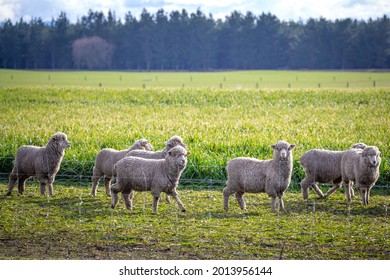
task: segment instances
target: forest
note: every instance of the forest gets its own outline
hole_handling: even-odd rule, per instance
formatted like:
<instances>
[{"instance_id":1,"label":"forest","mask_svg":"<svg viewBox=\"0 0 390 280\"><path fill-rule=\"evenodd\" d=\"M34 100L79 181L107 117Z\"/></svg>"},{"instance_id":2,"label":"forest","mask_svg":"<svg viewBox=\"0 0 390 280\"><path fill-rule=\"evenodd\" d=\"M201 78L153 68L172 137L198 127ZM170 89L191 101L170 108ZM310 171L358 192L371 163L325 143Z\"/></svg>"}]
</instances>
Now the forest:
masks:
<instances>
[{"instance_id":1,"label":"forest","mask_svg":"<svg viewBox=\"0 0 390 280\"><path fill-rule=\"evenodd\" d=\"M117 69L143 71L153 70L192 71L271 69L383 69L390 68L390 19L386 16L365 21L348 18L331 21L324 18L301 21L281 21L274 15L267 13L256 15L250 12L243 13L234 11L223 20L213 18L212 14L207 15L200 10L190 13L185 10L167 12L161 9L152 15L145 9L137 18L129 11L123 18L118 18L113 10L106 13L90 10L75 23L71 22L64 11L49 22L45 22L39 17L26 21L22 18L17 23L7 20L0 23L0 68L19 69L83 69L104 70Z\"/></svg>"}]
</instances>

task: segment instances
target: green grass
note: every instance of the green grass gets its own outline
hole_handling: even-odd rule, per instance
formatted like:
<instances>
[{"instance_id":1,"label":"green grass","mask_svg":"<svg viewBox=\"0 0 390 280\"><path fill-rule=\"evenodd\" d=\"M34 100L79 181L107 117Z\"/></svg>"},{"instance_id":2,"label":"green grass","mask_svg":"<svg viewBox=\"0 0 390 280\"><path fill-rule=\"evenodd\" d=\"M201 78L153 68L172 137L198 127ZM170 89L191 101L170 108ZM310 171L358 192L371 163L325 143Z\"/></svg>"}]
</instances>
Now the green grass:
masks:
<instances>
[{"instance_id":1,"label":"green grass","mask_svg":"<svg viewBox=\"0 0 390 280\"><path fill-rule=\"evenodd\" d=\"M68 87L20 87L0 89L0 117L2 121L0 152L0 172L5 178L12 169L12 161L18 146L28 144L45 145L51 135L57 131L66 132L73 146L67 150L59 175L81 177L89 180L96 155L102 148L109 147L117 149L126 149L137 139L144 138L149 139L156 150L163 148L165 141L174 135L180 135L188 145L191 154L188 167L183 175L183 179L222 182L226 179L225 166L228 160L238 156L248 156L267 159L272 156L271 145L282 139L295 144L293 184L298 184L304 175L298 161L302 154L311 148L324 148L336 150L348 149L353 143L360 142L378 146L382 154L381 175L378 185L390 185L389 159L390 95L386 89L326 89L284 90L184 89L116 89Z\"/></svg>"},{"instance_id":2,"label":"green grass","mask_svg":"<svg viewBox=\"0 0 390 280\"><path fill-rule=\"evenodd\" d=\"M364 71L360 72L324 71L238 71L216 72L127 72L103 71L99 72L79 71L36 71L8 70L0 69L0 85L3 87L36 86L61 86L106 87L104 88L115 87L154 88L158 87L191 88L233 88L237 89L246 88L355 88L390 87L390 76L388 72L376 72Z\"/></svg>"},{"instance_id":3,"label":"green grass","mask_svg":"<svg viewBox=\"0 0 390 280\"><path fill-rule=\"evenodd\" d=\"M270 213L270 199L263 194L246 196L247 212L239 210L237 202L231 197L230 204L230 212L225 213L222 208L222 194L220 190L179 190L183 202L187 209L187 213L181 213L175 203L160 203L158 215L151 213L152 196L148 193L137 193L134 202L134 211L125 210L122 200L115 210L110 209L110 200L101 189L96 198L89 196L90 188L55 185L56 196L52 197L43 197L39 195L37 182L30 182L25 195L0 196L0 220L2 221L0 231L0 259L204 259L341 259L390 259L388 199L389 191L377 192L372 195L371 204L364 207L356 197L348 209L343 193L337 193L326 200L311 199L304 203L299 192L287 191L285 199L288 213ZM6 185L0 185L0 192L5 193Z\"/></svg>"},{"instance_id":4,"label":"green grass","mask_svg":"<svg viewBox=\"0 0 390 280\"><path fill-rule=\"evenodd\" d=\"M306 151L313 148L340 150L348 149L352 143L361 142L377 146L381 151L382 160L378 185L390 186L389 154L390 102L389 88L380 82L379 73L301 72L275 72L261 71L213 73L130 73L108 72L45 72L5 71L0 72L0 177L0 259L280 259L389 259L389 188L374 188L371 202L365 208L356 197L349 208L341 190L326 200L317 200L311 191L309 203L302 200L298 184L305 175L298 159ZM150 140L156 150L162 149L166 140L173 135L180 135L186 143L191 154L178 191L188 211L182 214L175 203L168 205L161 203L158 214L151 214L151 198L149 193L136 193L134 212L127 211L122 202L116 210L109 209L110 199L105 196L101 182L96 199L90 196L90 178L96 154L104 147L124 149L142 137ZM269 146L282 139L295 144L292 183L286 195L287 214L270 213L270 200L264 195L246 195L248 212L240 211L236 202L231 198L231 212L225 213L222 209L222 189L226 179L225 168L227 161L239 155L267 159L273 155ZM66 132L73 146L67 151L56 179L54 197L41 197L37 181L28 182L26 194L20 197L15 191L10 197L5 196L7 180L17 148L22 145L45 145L51 135L58 131ZM334 82L354 76L357 81L376 79L376 89L368 83L356 89L351 81L350 88L325 88L325 77L338 74ZM183 80L173 81L174 77L190 80L191 75L193 86L182 86ZM122 81L114 80L117 74L122 74ZM314 81L321 77L321 88ZM259 88L252 84L256 78L259 82ZM134 83L123 83L132 77ZM294 84L297 75L300 86ZM291 89L286 85L291 80Z\"/></svg>"}]
</instances>

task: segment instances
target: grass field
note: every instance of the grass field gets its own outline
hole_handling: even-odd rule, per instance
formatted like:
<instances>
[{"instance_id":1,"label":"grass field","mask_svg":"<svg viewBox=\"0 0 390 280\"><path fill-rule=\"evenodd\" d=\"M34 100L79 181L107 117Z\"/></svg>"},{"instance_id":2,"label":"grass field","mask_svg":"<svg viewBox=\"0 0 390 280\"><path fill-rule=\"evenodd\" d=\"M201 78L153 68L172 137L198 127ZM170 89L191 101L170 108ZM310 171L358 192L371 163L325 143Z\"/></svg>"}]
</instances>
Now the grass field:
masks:
<instances>
[{"instance_id":1,"label":"grass field","mask_svg":"<svg viewBox=\"0 0 390 280\"><path fill-rule=\"evenodd\" d=\"M274 214L269 211L269 199L264 195L247 195L247 212L243 212L239 209L236 201L232 199L230 213L223 212L221 191L211 190L180 190L181 199L187 209L186 213L179 212L177 205L161 203L158 214L151 214L151 195L146 193L136 193L133 213L126 210L121 200L116 210L110 209L110 199L101 191L95 199L89 195L90 189L84 187L56 185L57 196L51 197L41 197L37 188L29 188L25 196L14 195L10 197L0 196L2 228L0 230L0 259L206 259L371 259L390 259L390 250L388 200L389 193L377 192L372 196L372 204L364 208L356 198L348 209L342 194L338 193L326 200L312 199L307 203L302 200L300 193L288 191L286 195L287 214ZM5 193L6 185L0 185L0 192Z\"/></svg>"},{"instance_id":2,"label":"grass field","mask_svg":"<svg viewBox=\"0 0 390 280\"><path fill-rule=\"evenodd\" d=\"M145 86L134 84L121 87L118 81L107 82L110 74L113 81L119 72L70 72L67 79L64 73L46 72L0 71L0 118L2 122L0 150L0 221L0 259L269 259L389 259L389 188L374 188L371 204L364 208L356 197L348 209L342 190L326 200L318 200L312 191L308 203L302 200L298 184L304 175L298 159L306 151L313 148L324 148L338 150L348 149L352 143L361 142L377 146L381 150L382 162L380 168L381 175L377 185L390 186L389 150L390 106L389 88L375 75L383 75L385 82L389 74L377 73L362 73L316 72L267 72L223 73L122 73L122 83L126 74L138 81L149 75L159 75ZM90 197L90 177L96 154L104 147L124 149L141 137L149 139L156 150L162 149L166 140L173 135L182 136L191 154L187 168L182 177L179 193L188 213L179 213L176 204L161 204L159 214L151 214L151 194L136 194L134 211L130 214L121 203L118 209L109 209L110 200L99 186L97 198ZM221 190L226 179L225 166L229 159L239 156L269 158L273 155L269 146L282 139L295 144L292 184L286 195L287 214L270 214L270 200L264 195L247 195L248 212L241 212L235 200L231 199L231 212L223 213ZM34 180L28 182L26 195L5 197L7 177L12 167L13 156L20 145L44 145L55 131L66 132L73 146L66 152L57 180L54 197L42 197L38 195L38 183ZM371 77L371 85L354 88L352 81L349 88L326 88L324 81L336 75L355 75L355 81ZM286 84L286 73L301 81L305 75L314 75L321 80L321 88L311 82L288 88ZM275 83L266 88L248 86L252 75L261 76L264 82L273 76ZM179 86L183 82L162 81L175 76L190 77L196 86ZM209 77L227 76L221 90ZM103 75L106 79L100 88L96 83ZM234 77L238 79L228 88L227 83ZM88 75L86 82L91 84L83 85L82 75ZM374 78L377 87L371 86Z\"/></svg>"},{"instance_id":3,"label":"grass field","mask_svg":"<svg viewBox=\"0 0 390 280\"><path fill-rule=\"evenodd\" d=\"M115 87L150 88L161 87L208 88L233 88L237 89L246 88L356 88L390 87L390 74L387 72L375 72L367 71L363 72L321 71L239 71L217 72L119 72L57 71L36 71L0 70L0 85L4 87L35 86L78 86L97 87L101 86L106 88Z\"/></svg>"}]
</instances>

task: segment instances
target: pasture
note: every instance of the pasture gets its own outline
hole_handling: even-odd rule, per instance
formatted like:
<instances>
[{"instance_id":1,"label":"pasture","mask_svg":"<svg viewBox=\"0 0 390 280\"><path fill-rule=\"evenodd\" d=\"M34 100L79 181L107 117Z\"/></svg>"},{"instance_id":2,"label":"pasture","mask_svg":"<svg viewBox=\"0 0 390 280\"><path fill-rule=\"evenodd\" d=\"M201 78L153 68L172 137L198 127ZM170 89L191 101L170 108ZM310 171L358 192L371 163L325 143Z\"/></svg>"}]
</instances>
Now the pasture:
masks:
<instances>
[{"instance_id":1,"label":"pasture","mask_svg":"<svg viewBox=\"0 0 390 280\"><path fill-rule=\"evenodd\" d=\"M373 72L369 71L363 72L356 71L352 72L334 71L237 71L215 72L129 72L103 71L99 72L79 71L32 71L10 70L0 69L0 84L2 87L37 86L63 86L102 87L109 88L113 87L130 88L219 88L247 89L276 88L360 88L390 87L390 76L388 72Z\"/></svg>"},{"instance_id":2,"label":"pasture","mask_svg":"<svg viewBox=\"0 0 390 280\"><path fill-rule=\"evenodd\" d=\"M303 81L303 76L322 72L281 72L279 78L277 72L259 71L238 73L235 81L229 87L227 83L235 77L234 72L214 73L122 73L122 80L115 80L119 72L69 72L69 77L65 79L65 73L48 72L0 71L0 118L2 122L0 150L0 221L0 259L351 259L390 259L389 220L388 208L390 191L389 148L390 108L389 79L386 73L363 73L366 86L326 86L325 79L333 81L332 75L351 75L357 81L363 80L360 73L324 72L303 85L294 85L293 80ZM178 212L177 205L161 203L158 215L151 213L151 197L149 193L136 193L134 212L127 211L121 201L117 209L110 209L110 198L106 197L101 183L96 198L90 196L90 178L96 154L103 148L126 149L137 139L144 138L150 140L156 151L162 149L166 140L173 135L180 135L186 143L191 154L178 191L188 212ZM299 157L306 151L313 148L344 150L357 142L376 145L381 151L380 177L373 191L370 204L365 208L357 197L348 208L343 192L339 191L328 199L318 199L313 192L309 192L309 202L302 201L299 184L305 174L299 163ZM287 213L269 213L270 199L263 194L246 196L248 212L240 211L236 201L231 198L231 211L224 213L222 205L222 189L226 180L225 165L229 159L239 156L248 156L268 160L273 154L269 146L282 139L295 144L292 183L285 197ZM12 168L13 156L20 145L45 145L50 135L58 130L67 134L72 146L66 153L54 187L55 197L40 197L36 180L28 181L26 195L20 196L15 192L9 197L5 196L8 175ZM263 88L259 76L265 84L267 73L276 79L275 83ZM194 82L194 86L183 85L183 80L173 82L175 76ZM138 83L121 85L127 76L132 76ZM286 85L286 73L291 75L291 87ZM259 87L252 80L252 74L258 79ZM23 75L30 77L19 81Z\"/></svg>"}]
</instances>

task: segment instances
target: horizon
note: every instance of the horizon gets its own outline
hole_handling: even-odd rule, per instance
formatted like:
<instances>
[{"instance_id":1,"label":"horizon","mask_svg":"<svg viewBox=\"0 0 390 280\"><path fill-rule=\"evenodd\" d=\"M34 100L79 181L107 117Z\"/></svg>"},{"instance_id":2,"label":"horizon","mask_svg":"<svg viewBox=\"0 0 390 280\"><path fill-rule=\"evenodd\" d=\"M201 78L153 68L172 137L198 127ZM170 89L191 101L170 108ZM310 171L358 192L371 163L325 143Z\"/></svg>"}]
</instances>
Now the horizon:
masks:
<instances>
[{"instance_id":1,"label":"horizon","mask_svg":"<svg viewBox=\"0 0 390 280\"><path fill-rule=\"evenodd\" d=\"M157 11L162 9L167 16L173 11L179 11L186 10L188 14L196 13L198 9L209 18L210 14L214 20L224 20L235 11L239 12L244 15L249 12L256 16L263 14L271 14L277 17L281 21L306 22L310 19L318 19L323 18L331 21L345 19L347 18L360 21L365 21L390 16L390 2L385 0L338 0L316 1L315 7L307 0L300 0L292 2L285 0L268 1L260 0L230 0L222 2L214 0L153 0L119 1L93 0L81 3L77 0L56 0L52 1L42 0L33 1L25 0L0 0L0 23L9 20L14 23L22 19L27 22L33 19L40 19L44 22L50 22L64 12L71 23L77 23L83 16L87 15L90 10L94 12L102 12L105 16L110 11L115 14L117 20L123 20L128 12L138 20L144 8L150 14L155 15Z\"/></svg>"}]
</instances>

